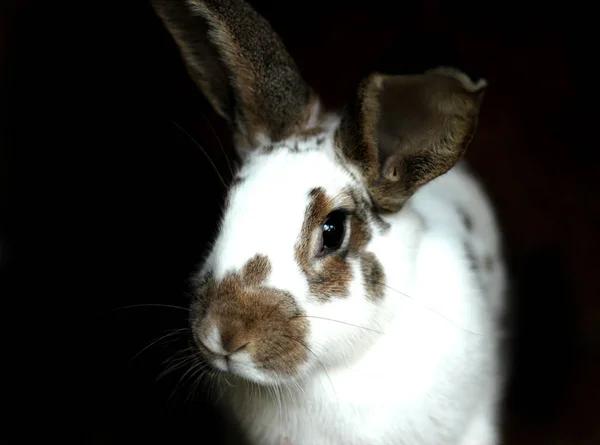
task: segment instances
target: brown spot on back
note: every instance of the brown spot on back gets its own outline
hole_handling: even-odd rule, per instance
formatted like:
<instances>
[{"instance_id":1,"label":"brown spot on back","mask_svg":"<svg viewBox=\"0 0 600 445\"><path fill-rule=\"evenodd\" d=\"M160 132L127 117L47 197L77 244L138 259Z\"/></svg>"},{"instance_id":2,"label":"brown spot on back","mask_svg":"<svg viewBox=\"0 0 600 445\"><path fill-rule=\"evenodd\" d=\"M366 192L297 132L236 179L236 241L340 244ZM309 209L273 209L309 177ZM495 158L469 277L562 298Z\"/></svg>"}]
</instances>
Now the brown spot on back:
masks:
<instances>
[{"instance_id":1,"label":"brown spot on back","mask_svg":"<svg viewBox=\"0 0 600 445\"><path fill-rule=\"evenodd\" d=\"M200 339L216 325L220 329L222 345L229 352L234 352L242 347L253 359L256 366L264 370L292 376L308 358L308 349L306 345L309 325L303 313L290 293L264 285L272 266L265 255L255 255L242 269L240 273L230 273L218 283L211 275L202 285L192 306L192 317L191 328L200 350L208 359L213 354L203 346Z\"/></svg>"},{"instance_id":2,"label":"brown spot on back","mask_svg":"<svg viewBox=\"0 0 600 445\"><path fill-rule=\"evenodd\" d=\"M384 295L385 276L381 264L375 255L371 252L364 252L361 256L361 269L363 277L366 294L369 299L375 300L380 298Z\"/></svg>"}]
</instances>

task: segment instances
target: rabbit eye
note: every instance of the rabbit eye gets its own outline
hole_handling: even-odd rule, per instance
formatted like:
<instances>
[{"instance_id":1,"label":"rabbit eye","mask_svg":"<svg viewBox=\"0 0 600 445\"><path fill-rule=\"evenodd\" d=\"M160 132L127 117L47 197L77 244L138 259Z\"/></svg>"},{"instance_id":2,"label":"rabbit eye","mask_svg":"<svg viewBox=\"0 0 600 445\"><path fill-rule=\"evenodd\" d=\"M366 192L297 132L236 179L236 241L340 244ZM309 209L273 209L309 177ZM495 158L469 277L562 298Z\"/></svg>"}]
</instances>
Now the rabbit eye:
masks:
<instances>
[{"instance_id":1,"label":"rabbit eye","mask_svg":"<svg viewBox=\"0 0 600 445\"><path fill-rule=\"evenodd\" d=\"M322 230L323 250L326 252L334 251L340 248L344 240L346 220L346 213L340 210L337 210L330 213L327 217L323 225Z\"/></svg>"}]
</instances>

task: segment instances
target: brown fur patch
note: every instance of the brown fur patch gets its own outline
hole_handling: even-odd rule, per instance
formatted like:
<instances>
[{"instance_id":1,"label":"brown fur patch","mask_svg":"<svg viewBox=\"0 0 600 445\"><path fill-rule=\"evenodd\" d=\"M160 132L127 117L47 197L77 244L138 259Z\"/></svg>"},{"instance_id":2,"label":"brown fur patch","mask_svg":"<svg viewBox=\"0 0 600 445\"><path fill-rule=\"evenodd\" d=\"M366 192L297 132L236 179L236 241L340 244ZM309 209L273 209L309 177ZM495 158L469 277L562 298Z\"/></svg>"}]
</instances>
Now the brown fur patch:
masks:
<instances>
[{"instance_id":1,"label":"brown fur patch","mask_svg":"<svg viewBox=\"0 0 600 445\"><path fill-rule=\"evenodd\" d=\"M271 264L267 257L263 255L258 254L247 262L242 271L242 277L245 284L252 286L258 286L267 279L271 271Z\"/></svg>"},{"instance_id":2,"label":"brown fur patch","mask_svg":"<svg viewBox=\"0 0 600 445\"><path fill-rule=\"evenodd\" d=\"M349 295L349 288L353 275L350 259L360 259L365 247L371 239L371 232L368 224L367 203L362 203L351 190L342 191L342 198L347 197L348 202L354 203L350 216L349 227L350 233L347 247L321 259L316 258L316 254L320 241L320 230L328 214L334 209L330 200L322 189L314 189L310 195L311 199L308 205L299 241L296 246L296 258L300 267L307 276L310 292L321 301L327 301L334 297L345 297Z\"/></svg>"},{"instance_id":3,"label":"brown fur patch","mask_svg":"<svg viewBox=\"0 0 600 445\"><path fill-rule=\"evenodd\" d=\"M220 329L222 344L225 350L232 353L242 348L252 357L256 366L261 369L285 375L293 375L308 358L308 349L306 345L308 330L308 324L303 312L296 304L293 296L284 291L263 285L271 270L271 265L267 257L258 255L247 262L240 273L231 273L218 283L213 277L209 277L199 289L197 298L192 306L192 332L201 352L210 359L212 354L201 344L201 338L215 326Z\"/></svg>"},{"instance_id":4,"label":"brown fur patch","mask_svg":"<svg viewBox=\"0 0 600 445\"><path fill-rule=\"evenodd\" d=\"M296 246L296 259L301 269L307 276L310 292L320 300L325 301L334 296L348 296L348 286L352 278L351 266L337 252L320 261L315 258L316 250L320 235L319 230L322 226L327 215L333 210L331 202L322 189L318 188L310 192L310 201L305 216L299 240Z\"/></svg>"},{"instance_id":5,"label":"brown fur patch","mask_svg":"<svg viewBox=\"0 0 600 445\"><path fill-rule=\"evenodd\" d=\"M353 214L351 216L351 231L349 243L349 253L354 256L360 254L371 239L371 233L368 222L370 203L360 200L357 193L350 191L346 191L351 197L355 207Z\"/></svg>"},{"instance_id":6,"label":"brown fur patch","mask_svg":"<svg viewBox=\"0 0 600 445\"><path fill-rule=\"evenodd\" d=\"M385 276L381 264L375 255L371 252L365 252L361 254L361 269L363 277L365 290L367 297L373 300L377 300L383 296L385 283L384 284Z\"/></svg>"}]
</instances>

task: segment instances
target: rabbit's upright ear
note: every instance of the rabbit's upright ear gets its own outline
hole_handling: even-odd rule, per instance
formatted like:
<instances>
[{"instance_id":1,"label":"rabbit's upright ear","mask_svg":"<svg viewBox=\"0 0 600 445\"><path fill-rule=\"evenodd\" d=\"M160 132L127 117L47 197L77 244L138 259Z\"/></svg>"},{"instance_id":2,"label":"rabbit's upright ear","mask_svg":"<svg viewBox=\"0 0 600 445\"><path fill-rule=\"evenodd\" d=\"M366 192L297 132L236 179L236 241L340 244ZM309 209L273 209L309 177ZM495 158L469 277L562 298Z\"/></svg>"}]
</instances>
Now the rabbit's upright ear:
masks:
<instances>
[{"instance_id":1,"label":"rabbit's upright ear","mask_svg":"<svg viewBox=\"0 0 600 445\"><path fill-rule=\"evenodd\" d=\"M242 0L152 0L153 7L178 46L190 75L219 114L232 124L237 149L251 148L261 143L276 142L308 127L318 111L318 99L304 81L283 43L266 20Z\"/></svg>"},{"instance_id":2,"label":"rabbit's upright ear","mask_svg":"<svg viewBox=\"0 0 600 445\"><path fill-rule=\"evenodd\" d=\"M353 163L362 171L374 200L381 210L391 212L398 211L406 200L421 186L447 171L460 160L470 142L476 127L481 102L486 85L484 80L474 83L464 74L451 68L438 68L421 75L399 76L388 76L376 73L364 80L344 111L340 125L336 133L336 144L348 161Z\"/></svg>"}]
</instances>

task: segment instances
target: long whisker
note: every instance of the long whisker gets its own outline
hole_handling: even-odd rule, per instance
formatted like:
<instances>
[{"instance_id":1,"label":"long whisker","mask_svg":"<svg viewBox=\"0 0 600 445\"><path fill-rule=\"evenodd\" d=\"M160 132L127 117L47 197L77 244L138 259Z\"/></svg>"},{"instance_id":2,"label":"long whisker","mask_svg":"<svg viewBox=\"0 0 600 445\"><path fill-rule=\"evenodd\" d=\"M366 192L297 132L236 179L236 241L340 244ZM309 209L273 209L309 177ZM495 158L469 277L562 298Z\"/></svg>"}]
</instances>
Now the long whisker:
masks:
<instances>
[{"instance_id":1,"label":"long whisker","mask_svg":"<svg viewBox=\"0 0 600 445\"><path fill-rule=\"evenodd\" d=\"M304 342L294 337L283 334L282 335L282 336L296 342L302 346L311 354L312 354L319 364L323 370L329 381L332 389L335 395L337 401L337 396L335 388L327 370L320 359L318 357L312 350L312 349L307 346Z\"/></svg>"},{"instance_id":2,"label":"long whisker","mask_svg":"<svg viewBox=\"0 0 600 445\"><path fill-rule=\"evenodd\" d=\"M223 178L215 164L204 148L200 144L184 129L178 124L172 120L170 121L185 134L202 152L210 163L214 169L222 184L226 188L228 188Z\"/></svg>"},{"instance_id":3,"label":"long whisker","mask_svg":"<svg viewBox=\"0 0 600 445\"><path fill-rule=\"evenodd\" d=\"M182 310L187 312L191 311L189 310L191 309L180 306L167 304L152 303L149 303L145 304L136 304L124 306L116 308L115 308L111 311L116 311L120 310L133 308L152 307L169 308Z\"/></svg>"},{"instance_id":4,"label":"long whisker","mask_svg":"<svg viewBox=\"0 0 600 445\"><path fill-rule=\"evenodd\" d=\"M370 328L358 325L343 321L324 317L309 315L296 315L292 317L291 318L291 319L296 318L312 318L325 320L343 324L366 330L369 331L380 334L383 334L383 332Z\"/></svg>"},{"instance_id":5,"label":"long whisker","mask_svg":"<svg viewBox=\"0 0 600 445\"><path fill-rule=\"evenodd\" d=\"M413 297L390 286L385 283L380 281L379 283L392 291L397 293L414 302L422 305L422 307L430 311L443 319L458 328L467 333L479 336L483 336L485 334L478 333L465 328L461 326L448 317L436 310L427 305L420 300Z\"/></svg>"},{"instance_id":6,"label":"long whisker","mask_svg":"<svg viewBox=\"0 0 600 445\"><path fill-rule=\"evenodd\" d=\"M163 335L150 343L143 348L130 359L130 363L131 362L145 351L147 350L154 345L160 342L161 341L179 334L188 329L186 328L180 328L167 333L167 334Z\"/></svg>"},{"instance_id":7,"label":"long whisker","mask_svg":"<svg viewBox=\"0 0 600 445\"><path fill-rule=\"evenodd\" d=\"M178 353L181 354L188 354L181 358L175 360L177 353L163 362L165 365L169 362L174 362L169 365L160 373L158 375L156 379L157 382L169 374L186 365L191 362L193 363L196 358L194 354L189 352L193 349L188 347Z\"/></svg>"}]
</instances>

